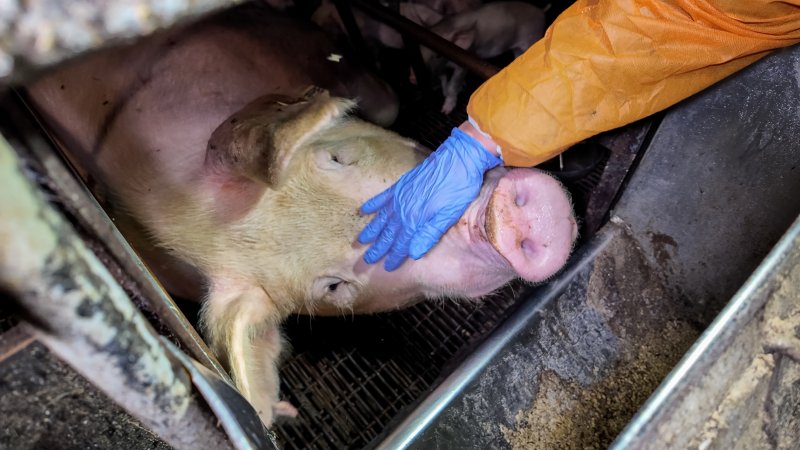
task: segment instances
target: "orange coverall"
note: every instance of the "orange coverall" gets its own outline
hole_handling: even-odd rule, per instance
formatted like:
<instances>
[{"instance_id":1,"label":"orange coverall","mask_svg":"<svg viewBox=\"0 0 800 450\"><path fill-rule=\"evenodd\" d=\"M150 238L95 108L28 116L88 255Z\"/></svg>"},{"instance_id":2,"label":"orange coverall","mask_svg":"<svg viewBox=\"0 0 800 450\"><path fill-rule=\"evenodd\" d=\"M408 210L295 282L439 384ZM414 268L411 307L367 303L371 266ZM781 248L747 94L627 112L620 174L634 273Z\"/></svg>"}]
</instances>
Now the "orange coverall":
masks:
<instances>
[{"instance_id":1,"label":"orange coverall","mask_svg":"<svg viewBox=\"0 0 800 450\"><path fill-rule=\"evenodd\" d=\"M532 166L549 159L575 143L593 135L627 124L663 109L707 87L766 55L769 51L800 42L800 0L773 1L767 0L579 0L557 18L543 38L506 68L483 84L471 97L468 107L469 116L501 146L505 165Z\"/></svg>"}]
</instances>

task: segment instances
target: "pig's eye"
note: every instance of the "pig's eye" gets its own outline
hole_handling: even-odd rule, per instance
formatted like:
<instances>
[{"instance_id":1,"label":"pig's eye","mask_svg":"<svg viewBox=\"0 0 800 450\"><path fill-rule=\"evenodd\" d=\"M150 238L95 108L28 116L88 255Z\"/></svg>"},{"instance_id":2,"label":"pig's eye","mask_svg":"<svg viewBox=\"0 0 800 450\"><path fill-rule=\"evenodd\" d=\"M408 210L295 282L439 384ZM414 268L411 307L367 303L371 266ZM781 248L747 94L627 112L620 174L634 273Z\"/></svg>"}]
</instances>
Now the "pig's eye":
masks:
<instances>
[{"instance_id":1,"label":"pig's eye","mask_svg":"<svg viewBox=\"0 0 800 450\"><path fill-rule=\"evenodd\" d=\"M357 290L355 285L343 279L336 277L326 277L317 278L314 283L312 295L316 301L321 301L338 306L338 307L347 308L351 306L357 295Z\"/></svg>"},{"instance_id":2,"label":"pig's eye","mask_svg":"<svg viewBox=\"0 0 800 450\"><path fill-rule=\"evenodd\" d=\"M355 162L353 156L345 152L330 152L330 158L331 162L344 166L350 165Z\"/></svg>"},{"instance_id":3,"label":"pig's eye","mask_svg":"<svg viewBox=\"0 0 800 450\"><path fill-rule=\"evenodd\" d=\"M324 170L338 170L345 166L349 166L355 163L356 161L355 155L345 149L325 149L317 152L315 156L315 160L318 167Z\"/></svg>"}]
</instances>

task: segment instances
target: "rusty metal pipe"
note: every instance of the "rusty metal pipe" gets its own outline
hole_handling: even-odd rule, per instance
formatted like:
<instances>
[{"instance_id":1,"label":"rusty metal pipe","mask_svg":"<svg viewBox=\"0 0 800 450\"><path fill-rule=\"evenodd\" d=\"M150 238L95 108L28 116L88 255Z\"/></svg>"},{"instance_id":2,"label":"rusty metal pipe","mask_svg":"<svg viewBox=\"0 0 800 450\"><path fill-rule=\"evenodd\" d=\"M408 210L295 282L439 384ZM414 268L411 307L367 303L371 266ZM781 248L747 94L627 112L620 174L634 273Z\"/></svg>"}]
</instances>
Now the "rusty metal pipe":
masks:
<instances>
[{"instance_id":1,"label":"rusty metal pipe","mask_svg":"<svg viewBox=\"0 0 800 450\"><path fill-rule=\"evenodd\" d=\"M428 30L382 6L373 3L367 0L349 0L351 4L371 17L393 28L404 36L408 36L426 47L459 65L468 71L484 79L488 79L499 72L498 68L477 57L472 53L457 46Z\"/></svg>"},{"instance_id":2,"label":"rusty metal pipe","mask_svg":"<svg viewBox=\"0 0 800 450\"><path fill-rule=\"evenodd\" d=\"M66 207L75 217L81 225L101 239L113 258L135 283L146 305L179 341L182 348L194 358L216 372L218 376L230 381L229 377L213 354L171 298L120 233L105 212L85 186L73 175L39 131L49 132L43 123L35 124L36 114L29 106L28 100L21 91L4 99L2 106L14 120L2 126L12 128L16 136L7 136L13 145L17 136L20 140L18 146L25 146L40 163L44 171L52 180L53 187L59 195L70 200Z\"/></svg>"},{"instance_id":3,"label":"rusty metal pipe","mask_svg":"<svg viewBox=\"0 0 800 450\"><path fill-rule=\"evenodd\" d=\"M176 449L215 448L231 448L231 442L216 424L217 420L193 391L191 380L183 369L172 361L162 347L156 334L122 289L67 222L42 197L22 174L21 165L7 142L0 137L0 191L5 199L0 204L0 286L16 300L41 341L51 350Z\"/></svg>"}]
</instances>

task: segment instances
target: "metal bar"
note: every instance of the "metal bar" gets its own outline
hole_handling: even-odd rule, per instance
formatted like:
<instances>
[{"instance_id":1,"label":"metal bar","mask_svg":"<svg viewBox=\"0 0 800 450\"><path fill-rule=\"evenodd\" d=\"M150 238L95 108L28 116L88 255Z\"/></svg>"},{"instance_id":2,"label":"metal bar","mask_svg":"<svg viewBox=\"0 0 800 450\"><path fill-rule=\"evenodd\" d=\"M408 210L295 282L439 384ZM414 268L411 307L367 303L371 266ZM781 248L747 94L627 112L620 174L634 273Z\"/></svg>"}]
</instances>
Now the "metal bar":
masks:
<instances>
[{"instance_id":1,"label":"metal bar","mask_svg":"<svg viewBox=\"0 0 800 450\"><path fill-rule=\"evenodd\" d=\"M722 359L720 355L727 349L734 348L744 353L747 346L742 342L746 327L752 324L759 326L758 314L770 303L797 301L785 298L781 300L776 294L776 286L791 279L787 274L800 263L800 216L793 224L727 305L635 416L609 448L616 450L651 447L664 448L667 441L661 433L678 432L684 428L679 427L682 420L691 420L695 422L706 419L694 408L690 409L680 400L689 396L711 398L711 394L707 392L700 394L694 391L705 386L700 381ZM725 368L726 373L736 370L742 370L742 366L749 363L748 354L739 354L736 358L737 364ZM715 380L711 390L720 390L725 388L727 380Z\"/></svg>"},{"instance_id":2,"label":"metal bar","mask_svg":"<svg viewBox=\"0 0 800 450\"><path fill-rule=\"evenodd\" d=\"M355 18L350 4L344 0L332 0L335 6L349 37L351 42L354 47L361 64L368 66L371 70L375 68L368 48Z\"/></svg>"},{"instance_id":3,"label":"metal bar","mask_svg":"<svg viewBox=\"0 0 800 450\"><path fill-rule=\"evenodd\" d=\"M0 85L7 83L22 83L34 77L37 72L85 52L116 44L166 28L180 21L195 18L221 7L236 4L240 0L188 0L177 2L166 2L159 0L88 0L80 2L80 7L67 7L67 3L51 0L30 0L26 1L3 2L4 6L0 18Z\"/></svg>"},{"instance_id":4,"label":"metal bar","mask_svg":"<svg viewBox=\"0 0 800 450\"><path fill-rule=\"evenodd\" d=\"M14 327L7 331L0 334L0 363L15 355L26 348L33 343L34 339L30 334L26 332L23 325L15 325Z\"/></svg>"},{"instance_id":5,"label":"metal bar","mask_svg":"<svg viewBox=\"0 0 800 450\"><path fill-rule=\"evenodd\" d=\"M594 258L608 243L614 236L614 230L606 230L601 232L572 259L572 263L555 279L523 302L518 310L487 337L485 341L459 366L446 378L375 447L380 450L404 449L409 447L414 441L479 375L511 340L515 336L529 325L532 319L538 315L548 300L558 297L582 268L591 263Z\"/></svg>"},{"instance_id":6,"label":"metal bar","mask_svg":"<svg viewBox=\"0 0 800 450\"><path fill-rule=\"evenodd\" d=\"M657 129L657 125L652 122L649 118L616 131L600 137L599 142L611 152L598 184L592 191L586 209L584 231L587 237L594 235L606 221L608 214L614 203L626 178L632 169L637 158L641 153L650 131Z\"/></svg>"},{"instance_id":7,"label":"metal bar","mask_svg":"<svg viewBox=\"0 0 800 450\"><path fill-rule=\"evenodd\" d=\"M0 284L18 303L26 319L33 327L38 338L55 353L173 447L180 449L211 448L232 448L222 429L216 428L216 419L194 395L190 378L165 352L156 334L122 289L61 215L48 205L24 176L18 159L5 139L0 138L0 191L4 196L0 208Z\"/></svg>"},{"instance_id":8,"label":"metal bar","mask_svg":"<svg viewBox=\"0 0 800 450\"><path fill-rule=\"evenodd\" d=\"M189 373L194 385L200 392L219 420L219 424L225 429L233 444L237 449L258 450L273 450L278 448L277 438L274 433L267 429L252 406L236 389L233 385L218 377L216 373L184 354L170 341L162 336L161 341L172 357L178 360Z\"/></svg>"},{"instance_id":9,"label":"metal bar","mask_svg":"<svg viewBox=\"0 0 800 450\"><path fill-rule=\"evenodd\" d=\"M66 165L63 159L58 157L51 144L39 136L42 129L47 134L47 128L40 122L36 124L32 123L35 114L27 105L22 95L18 94L2 101L3 109L7 112L6 120L14 119L13 123L0 123L6 132L13 130L20 140L24 140L18 147L25 146L41 164L43 169L52 180L53 186L64 199L68 199L66 206L84 228L99 238L123 271L132 278L148 308L174 335L184 350L207 367L215 371L217 375L230 382L229 377L208 347L184 315L122 235L86 187L72 172Z\"/></svg>"},{"instance_id":10,"label":"metal bar","mask_svg":"<svg viewBox=\"0 0 800 450\"><path fill-rule=\"evenodd\" d=\"M408 56L412 69L414 70L417 86L419 88L425 92L429 91L431 87L430 80L430 74L424 62L419 45L405 34L400 34L403 41L404 50Z\"/></svg>"},{"instance_id":11,"label":"metal bar","mask_svg":"<svg viewBox=\"0 0 800 450\"><path fill-rule=\"evenodd\" d=\"M373 18L393 28L404 36L408 36L418 42L459 65L468 71L484 79L488 79L499 72L498 68L477 57L472 53L457 46L428 30L405 18L394 13L389 9L366 0L349 0L354 6Z\"/></svg>"}]
</instances>

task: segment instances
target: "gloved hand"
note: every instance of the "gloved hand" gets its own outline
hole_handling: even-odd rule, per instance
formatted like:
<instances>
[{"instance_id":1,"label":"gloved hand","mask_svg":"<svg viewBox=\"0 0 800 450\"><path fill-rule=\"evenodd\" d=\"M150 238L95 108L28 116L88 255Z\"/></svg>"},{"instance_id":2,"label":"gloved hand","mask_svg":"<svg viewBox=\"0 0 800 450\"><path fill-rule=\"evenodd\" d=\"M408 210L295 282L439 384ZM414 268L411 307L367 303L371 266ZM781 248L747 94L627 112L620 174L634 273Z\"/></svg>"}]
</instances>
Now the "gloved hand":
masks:
<instances>
[{"instance_id":1,"label":"gloved hand","mask_svg":"<svg viewBox=\"0 0 800 450\"><path fill-rule=\"evenodd\" d=\"M428 252L448 229L457 222L480 191L485 171L501 164L502 160L489 152L475 139L456 127L437 150L419 165L405 174L391 187L364 203L361 208L362 213L368 214L378 212L377 216L363 229L358 238L360 243L365 244L375 241L365 254L363 259L369 264L375 263L389 252L383 265L388 272L398 268L408 256L416 260Z\"/></svg>"}]
</instances>

